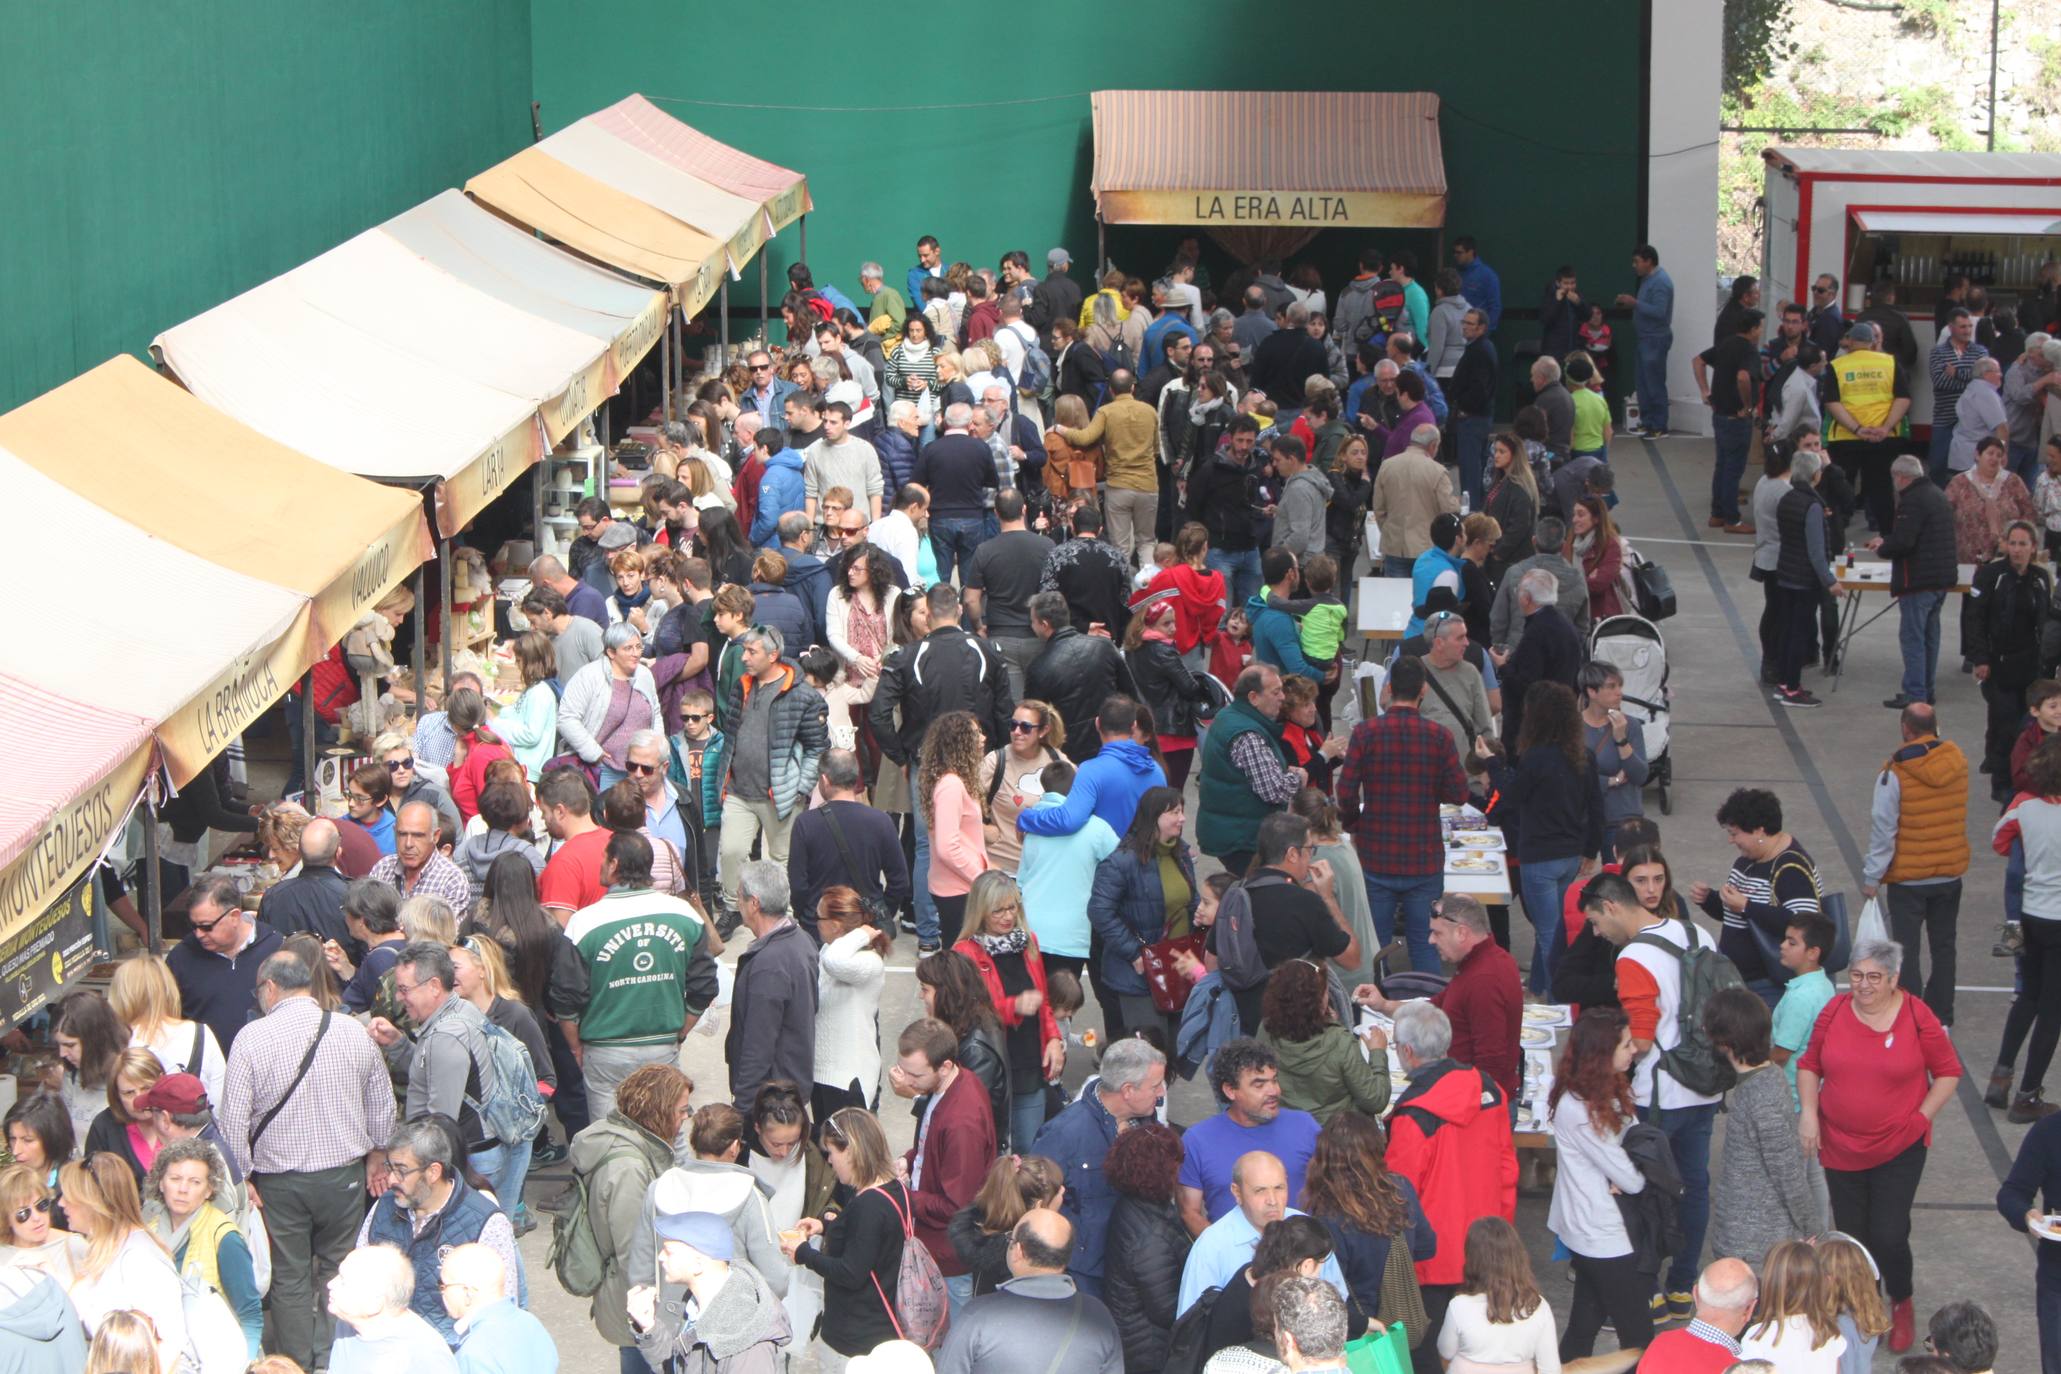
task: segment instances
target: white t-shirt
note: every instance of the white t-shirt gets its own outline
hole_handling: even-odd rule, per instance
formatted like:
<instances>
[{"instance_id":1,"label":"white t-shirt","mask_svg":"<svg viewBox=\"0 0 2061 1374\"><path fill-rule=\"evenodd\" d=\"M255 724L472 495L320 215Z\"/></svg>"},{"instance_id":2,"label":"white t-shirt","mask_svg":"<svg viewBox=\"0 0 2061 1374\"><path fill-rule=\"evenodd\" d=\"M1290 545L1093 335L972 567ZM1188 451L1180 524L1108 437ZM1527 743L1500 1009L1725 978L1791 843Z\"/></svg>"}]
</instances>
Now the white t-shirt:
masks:
<instances>
[{"instance_id":1,"label":"white t-shirt","mask_svg":"<svg viewBox=\"0 0 2061 1374\"><path fill-rule=\"evenodd\" d=\"M1677 1019L1680 1001L1680 961L1667 952L1634 942L1626 945L1616 960L1621 966L1627 959L1641 966L1654 980L1659 992L1659 1016L1652 1049L1634 1066L1633 1080L1636 1102L1641 1106L1657 1106L1663 1109L1719 1103L1720 1097L1693 1092L1667 1074L1656 1070L1660 1051L1676 1048L1681 1039ZM1716 948L1711 934L1683 918L1648 927L1642 934L1654 934L1679 948L1686 949L1690 931L1700 947ZM1655 1103L1656 1079L1659 1097Z\"/></svg>"},{"instance_id":2,"label":"white t-shirt","mask_svg":"<svg viewBox=\"0 0 2061 1374\"><path fill-rule=\"evenodd\" d=\"M1456 1294L1450 1301L1436 1347L1441 1357L1449 1361L1462 1357L1477 1364L1514 1366L1529 1363L1537 1374L1561 1374L1555 1325L1550 1305L1543 1301L1529 1316L1510 1323L1494 1324L1488 1320L1486 1296L1475 1294Z\"/></svg>"},{"instance_id":3,"label":"white t-shirt","mask_svg":"<svg viewBox=\"0 0 2061 1374\"><path fill-rule=\"evenodd\" d=\"M1768 1327L1753 1326L1741 1337L1741 1358L1767 1360L1783 1374L1838 1374L1840 1360L1846 1349L1845 1336L1836 1334L1815 1350L1811 1349L1813 1337L1808 1318L1792 1315Z\"/></svg>"}]
</instances>

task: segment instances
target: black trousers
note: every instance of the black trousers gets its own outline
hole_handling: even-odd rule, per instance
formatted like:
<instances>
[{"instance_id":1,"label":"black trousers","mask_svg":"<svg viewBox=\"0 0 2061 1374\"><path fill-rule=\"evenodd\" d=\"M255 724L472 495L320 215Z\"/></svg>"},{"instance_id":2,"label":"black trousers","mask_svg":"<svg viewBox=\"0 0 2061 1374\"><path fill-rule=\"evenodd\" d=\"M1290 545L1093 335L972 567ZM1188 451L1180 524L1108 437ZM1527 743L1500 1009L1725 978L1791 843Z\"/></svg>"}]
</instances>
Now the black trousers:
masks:
<instances>
[{"instance_id":1,"label":"black trousers","mask_svg":"<svg viewBox=\"0 0 2061 1374\"><path fill-rule=\"evenodd\" d=\"M1776 595L1780 611L1780 649L1777 660L1777 680L1781 686L1794 690L1800 688L1803 665L1816 639L1819 588L1799 589L1777 584Z\"/></svg>"},{"instance_id":2,"label":"black trousers","mask_svg":"<svg viewBox=\"0 0 2061 1374\"><path fill-rule=\"evenodd\" d=\"M582 1067L571 1051L569 1042L555 1018L546 1018L544 1027L556 1077L556 1091L551 1103L569 1144L573 1137L592 1122Z\"/></svg>"},{"instance_id":3,"label":"black trousers","mask_svg":"<svg viewBox=\"0 0 2061 1374\"><path fill-rule=\"evenodd\" d=\"M334 1338L334 1319L328 1311L328 1284L336 1276L342 1258L352 1250L367 1206L365 1165L359 1161L322 1171L252 1175L263 1201L273 1261L273 1278L268 1297L268 1350L290 1357L304 1369L315 1369L318 1359L325 1364Z\"/></svg>"},{"instance_id":4,"label":"black trousers","mask_svg":"<svg viewBox=\"0 0 2061 1374\"><path fill-rule=\"evenodd\" d=\"M1755 575L1763 591L1763 608L1758 622L1757 631L1761 655L1761 669L1763 678L1772 679L1777 676L1781 653L1782 609L1780 594L1772 572L1763 574L1756 569Z\"/></svg>"},{"instance_id":5,"label":"black trousers","mask_svg":"<svg viewBox=\"0 0 2061 1374\"><path fill-rule=\"evenodd\" d=\"M1921 1140L1883 1164L1862 1171L1824 1169L1835 1228L1859 1239L1877 1261L1886 1293L1892 1303L1908 1300L1913 1295L1913 1259L1909 1241L1912 1204L1924 1170L1927 1148Z\"/></svg>"},{"instance_id":6,"label":"black trousers","mask_svg":"<svg viewBox=\"0 0 2061 1374\"><path fill-rule=\"evenodd\" d=\"M2009 761L2012 748L2025 720L2025 687L2001 687L1992 676L1981 684L1986 710L1984 757L1989 766L1993 790L2009 788ZM1999 796L2009 796L2008 791L2000 791Z\"/></svg>"},{"instance_id":7,"label":"black trousers","mask_svg":"<svg viewBox=\"0 0 2061 1374\"><path fill-rule=\"evenodd\" d=\"M2030 917L2022 922L2025 944L2022 963L2023 991L2020 999L2034 1007L2034 1018L2022 1087L2027 1093L2039 1089L2061 1038L2061 922Z\"/></svg>"},{"instance_id":8,"label":"black trousers","mask_svg":"<svg viewBox=\"0 0 2061 1374\"><path fill-rule=\"evenodd\" d=\"M1653 1334L1650 1301L1655 1285L1655 1274L1631 1255L1608 1258L1595 1258L1573 1254L1574 1291L1568 1320L1558 1349L1563 1363L1592 1355L1596 1336L1606 1317L1613 1323L1621 1350L1650 1345Z\"/></svg>"},{"instance_id":9,"label":"black trousers","mask_svg":"<svg viewBox=\"0 0 2061 1374\"><path fill-rule=\"evenodd\" d=\"M1942 882L1919 884L1892 883L1885 886L1886 912L1892 937L1905 951L1898 985L1906 991L1921 997L1943 1025L1953 1025L1958 913L1962 894L1962 880L1956 879ZM1930 974L1921 977L1919 939L1922 932L1929 947Z\"/></svg>"}]
</instances>

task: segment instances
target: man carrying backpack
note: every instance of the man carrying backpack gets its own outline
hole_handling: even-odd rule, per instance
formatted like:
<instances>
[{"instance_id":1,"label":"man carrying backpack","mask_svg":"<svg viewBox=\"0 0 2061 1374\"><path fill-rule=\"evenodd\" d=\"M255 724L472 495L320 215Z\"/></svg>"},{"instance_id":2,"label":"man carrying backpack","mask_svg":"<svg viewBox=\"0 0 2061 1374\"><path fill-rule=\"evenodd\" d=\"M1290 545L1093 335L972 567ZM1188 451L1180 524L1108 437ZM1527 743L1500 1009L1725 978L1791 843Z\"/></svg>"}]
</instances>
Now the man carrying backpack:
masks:
<instances>
[{"instance_id":1,"label":"man carrying backpack","mask_svg":"<svg viewBox=\"0 0 2061 1374\"><path fill-rule=\"evenodd\" d=\"M1719 953L1711 936L1682 915L1664 916L1643 906L1628 879L1607 873L1590 881L1584 892L1582 907L1599 932L1620 949L1615 966L1621 1004L1629 1022L1635 1050L1634 1093L1641 1117L1657 1125L1668 1138L1685 1188L1676 1210L1683 1234L1665 1278L1665 1311L1657 1294L1655 1317L1687 1321L1694 1313L1694 1283L1710 1213L1709 1170L1712 1131L1728 1077L1702 1023L1703 1004L1722 987L1743 985L1735 968Z\"/></svg>"}]
</instances>

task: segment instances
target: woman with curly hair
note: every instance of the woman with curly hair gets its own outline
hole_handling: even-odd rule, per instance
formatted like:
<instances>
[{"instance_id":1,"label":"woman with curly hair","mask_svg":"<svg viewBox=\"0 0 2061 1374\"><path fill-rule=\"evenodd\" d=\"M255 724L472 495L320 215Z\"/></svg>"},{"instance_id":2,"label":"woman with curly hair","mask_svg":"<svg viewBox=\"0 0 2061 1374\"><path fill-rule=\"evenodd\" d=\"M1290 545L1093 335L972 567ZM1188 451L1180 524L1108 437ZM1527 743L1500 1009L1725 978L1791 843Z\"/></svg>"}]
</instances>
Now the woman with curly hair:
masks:
<instances>
[{"instance_id":1,"label":"woman with curly hair","mask_svg":"<svg viewBox=\"0 0 2061 1374\"><path fill-rule=\"evenodd\" d=\"M143 1188L144 1215L157 1239L169 1251L182 1276L194 1279L223 1296L243 1329L251 1359L259 1355L263 1324L262 1297L256 1282L249 1242L233 1216L235 1202L227 1167L214 1145L195 1137L168 1143L154 1161Z\"/></svg>"},{"instance_id":2,"label":"woman with curly hair","mask_svg":"<svg viewBox=\"0 0 2061 1374\"><path fill-rule=\"evenodd\" d=\"M1575 1291L1558 1352L1564 1362L1592 1354L1596 1335L1606 1317L1613 1323L1620 1348L1644 1347L1651 1342L1655 1259L1635 1255L1618 1204L1618 1195L1643 1192L1646 1178L1622 1147L1625 1131L1637 1118L1628 1071L1636 1056L1629 1023L1619 1008L1590 1008L1575 1023L1559 1061L1548 1105L1560 1161L1547 1224L1572 1254Z\"/></svg>"},{"instance_id":3,"label":"woman with curly hair","mask_svg":"<svg viewBox=\"0 0 2061 1374\"><path fill-rule=\"evenodd\" d=\"M918 991L927 1015L947 1024L958 1038L958 1064L974 1074L988 1094L998 1142L1007 1137L1012 1111L1011 1077L1003 1046L1002 1033L990 995L971 959L951 948L916 963ZM907 1096L900 1074L890 1076L890 1083L899 1096Z\"/></svg>"},{"instance_id":4,"label":"woman with curly hair","mask_svg":"<svg viewBox=\"0 0 2061 1374\"><path fill-rule=\"evenodd\" d=\"M1065 1065L1065 1046L1049 1003L1046 973L1037 937L1024 922L1022 894L1014 878L991 870L976 878L966 904L962 934L952 948L977 970L1002 1030L1011 1100L1008 1134L1019 1152L1028 1150L1044 1118L1046 1080L1058 1078ZM999 1142L1003 1123L997 1120Z\"/></svg>"},{"instance_id":5,"label":"woman with curly hair","mask_svg":"<svg viewBox=\"0 0 2061 1374\"><path fill-rule=\"evenodd\" d=\"M1301 1206L1329 1229L1349 1293L1362 1310L1387 1323L1399 1318L1381 1302L1392 1246L1405 1245L1410 1262L1431 1258L1439 1245L1411 1181L1385 1167L1386 1135L1374 1119L1350 1110L1336 1113L1319 1132L1307 1172Z\"/></svg>"},{"instance_id":6,"label":"woman with curly hair","mask_svg":"<svg viewBox=\"0 0 2061 1374\"><path fill-rule=\"evenodd\" d=\"M947 712L931 723L923 739L916 791L931 838L928 889L938 910L939 930L958 930L965 922L967 897L975 879L989 868L984 837L985 806L978 789L980 762L986 744L983 732L970 711Z\"/></svg>"},{"instance_id":7,"label":"woman with curly hair","mask_svg":"<svg viewBox=\"0 0 2061 1374\"><path fill-rule=\"evenodd\" d=\"M1102 1296L1123 1341L1124 1365L1127 1370L1153 1370L1165 1367L1181 1277L1192 1240L1180 1218L1174 1198L1183 1151L1180 1139L1169 1127L1148 1120L1120 1133L1104 1159L1104 1178L1117 1195L1107 1232Z\"/></svg>"},{"instance_id":8,"label":"woman with curly hair","mask_svg":"<svg viewBox=\"0 0 2061 1374\"><path fill-rule=\"evenodd\" d=\"M1391 1089L1385 1061L1386 1038L1379 1028L1371 1026L1357 1036L1337 1021L1330 1001L1328 976L1318 964L1298 957L1278 966L1268 978L1262 1001L1262 1019L1257 1039L1278 1056L1282 1106L1311 1112L1321 1125L1348 1108L1375 1118L1387 1105Z\"/></svg>"}]
</instances>

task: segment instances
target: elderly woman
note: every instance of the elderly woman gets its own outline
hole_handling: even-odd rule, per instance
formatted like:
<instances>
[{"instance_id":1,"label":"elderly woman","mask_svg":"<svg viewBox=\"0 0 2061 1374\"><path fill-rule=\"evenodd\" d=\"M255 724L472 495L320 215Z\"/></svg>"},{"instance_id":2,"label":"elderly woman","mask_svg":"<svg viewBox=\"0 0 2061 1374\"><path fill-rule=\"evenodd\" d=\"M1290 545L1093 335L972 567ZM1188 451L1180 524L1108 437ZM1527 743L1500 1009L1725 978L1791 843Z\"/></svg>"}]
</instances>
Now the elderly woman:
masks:
<instances>
[{"instance_id":1,"label":"elderly woman","mask_svg":"<svg viewBox=\"0 0 2061 1374\"><path fill-rule=\"evenodd\" d=\"M1835 1228L1859 1240L1876 1259L1892 1310L1891 1350L1906 1350L1913 1340L1913 1258L1910 1243L1911 1207L1923 1173L1935 1117L1953 1095L1962 1069L1953 1045L1931 1008L1896 985L1904 951L1893 941L1865 941L1854 946L1848 972L1849 992L1835 995L1820 1014L1798 1066L1799 1138L1804 1150L1823 1164ZM2035 1040L2027 1071L2046 1069L2038 1046L2054 1047L2056 1018L2047 1011L2045 1041ZM2035 966L2049 961L2027 958L2025 977L2032 988ZM2053 962L2061 964L2061 937L2052 937ZM2017 831L2017 809L2000 824ZM2031 857L2028 853L2027 901L2032 902ZM2061 765L2047 778L2061 790ZM2026 926L2035 924L2028 905Z\"/></svg>"},{"instance_id":2,"label":"elderly woman","mask_svg":"<svg viewBox=\"0 0 2061 1374\"><path fill-rule=\"evenodd\" d=\"M212 1144L197 1138L170 1142L159 1154L143 1183L143 1214L154 1236L169 1252L182 1277L195 1280L221 1294L244 1330L251 1359L259 1355L263 1324L262 1297L256 1281L249 1242L235 1219L235 1194L222 1157Z\"/></svg>"},{"instance_id":3,"label":"elderly woman","mask_svg":"<svg viewBox=\"0 0 2061 1374\"><path fill-rule=\"evenodd\" d=\"M1956 473L1946 484L1945 493L1953 512L1958 562L1982 564L1998 556L2007 529L2013 521L2036 521L2037 514L2030 491L2019 477L2005 468L2007 452L2004 440L1989 434L1976 443L1972 467Z\"/></svg>"},{"instance_id":4,"label":"elderly woman","mask_svg":"<svg viewBox=\"0 0 2061 1374\"><path fill-rule=\"evenodd\" d=\"M1104 1178L1117 1195L1106 1239L1102 1296L1122 1338L1125 1369L1142 1371L1164 1369L1175 1318L1181 1275L1192 1242L1173 1201L1184 1152L1179 1138L1169 1127L1147 1120L1119 1133L1103 1164Z\"/></svg>"},{"instance_id":5,"label":"elderly woman","mask_svg":"<svg viewBox=\"0 0 2061 1374\"><path fill-rule=\"evenodd\" d=\"M626 752L630 740L640 731L660 729L662 713L651 671L642 662L643 637L629 624L615 623L603 633L604 657L580 669L565 686L558 713L558 729L568 746L598 775L598 786L605 789L626 776Z\"/></svg>"},{"instance_id":6,"label":"elderly woman","mask_svg":"<svg viewBox=\"0 0 2061 1374\"><path fill-rule=\"evenodd\" d=\"M1266 982L1258 1040L1278 1056L1282 1106L1309 1112L1321 1125L1342 1111L1354 1110L1376 1119L1388 1102L1391 1089L1385 1061L1386 1038L1376 1026L1357 1035L1338 1021L1331 1005L1327 975L1315 962L1294 958L1276 968Z\"/></svg>"}]
</instances>

